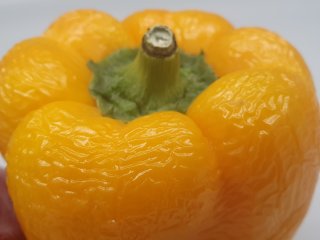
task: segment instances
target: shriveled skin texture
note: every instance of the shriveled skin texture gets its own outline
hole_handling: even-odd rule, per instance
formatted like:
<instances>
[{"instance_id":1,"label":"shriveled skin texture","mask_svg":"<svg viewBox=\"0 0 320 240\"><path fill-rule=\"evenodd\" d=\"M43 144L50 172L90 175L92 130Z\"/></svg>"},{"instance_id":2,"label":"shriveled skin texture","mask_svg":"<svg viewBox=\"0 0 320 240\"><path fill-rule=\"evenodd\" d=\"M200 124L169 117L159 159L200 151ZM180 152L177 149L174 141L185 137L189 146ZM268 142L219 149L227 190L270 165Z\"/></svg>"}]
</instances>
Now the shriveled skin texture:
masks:
<instances>
[{"instance_id":1,"label":"shriveled skin texture","mask_svg":"<svg viewBox=\"0 0 320 240\"><path fill-rule=\"evenodd\" d=\"M241 28L216 36L212 41L207 51L206 58L207 62L212 66L218 76L222 76L228 73L249 68L264 67L277 67L287 69L294 72L299 73L303 76L310 75L309 71L306 66L303 59L298 52L292 45L275 33L262 28L257 28ZM303 82L307 80L302 77Z\"/></svg>"},{"instance_id":2,"label":"shriveled skin texture","mask_svg":"<svg viewBox=\"0 0 320 240\"><path fill-rule=\"evenodd\" d=\"M211 227L203 235L210 233L211 237L202 239L267 239L278 240L291 239L297 227L301 222L308 208L319 172L319 109L317 103L312 96L308 96L301 91L301 79L297 79L297 75L287 73L281 70L269 70L258 69L237 72L224 76L204 91L194 102L189 109L187 115L193 119L210 141L217 156L221 177L222 186L217 199L219 212L214 215L219 224Z\"/></svg>"},{"instance_id":3,"label":"shriveled skin texture","mask_svg":"<svg viewBox=\"0 0 320 240\"><path fill-rule=\"evenodd\" d=\"M204 51L209 47L210 43L215 36L222 33L226 33L233 30L233 26L224 18L216 14L193 10L188 10L173 12L162 10L145 10L140 12L137 12L129 16L123 21L123 25L133 38L136 46L140 45L142 37L148 28L152 27L155 25L165 25L171 28L175 34L179 47L190 54L198 54L202 51Z\"/></svg>"},{"instance_id":4,"label":"shriveled skin texture","mask_svg":"<svg viewBox=\"0 0 320 240\"><path fill-rule=\"evenodd\" d=\"M17 214L27 239L33 240L112 239L155 239L159 240L178 239L198 239L198 232L206 226L214 225L215 219L211 217L215 200L217 171L215 167L216 161L209 143L195 124L187 116L174 112L162 112L143 117L124 125L112 119L101 117L96 108L76 103L66 102L59 102L50 104L28 116L19 126L14 134L7 153L8 169L8 184Z\"/></svg>"},{"instance_id":5,"label":"shriveled skin texture","mask_svg":"<svg viewBox=\"0 0 320 240\"><path fill-rule=\"evenodd\" d=\"M120 48L128 48L133 46L133 42L130 35L125 30L120 22L111 16L103 12L95 10L77 10L66 13L59 18L45 31L44 36L45 36L62 43L77 51L87 61L91 60L98 61L102 60L104 58Z\"/></svg>"},{"instance_id":6,"label":"shriveled skin texture","mask_svg":"<svg viewBox=\"0 0 320 240\"><path fill-rule=\"evenodd\" d=\"M39 37L23 41L12 48L4 57L0 63L0 131L1 135L0 140L0 152L4 153L11 134L21 119L28 113L50 102L60 100L73 100L85 103L92 104L93 101L87 90L91 74L86 67L86 64L80 56L54 41L49 39Z\"/></svg>"},{"instance_id":7,"label":"shriveled skin texture","mask_svg":"<svg viewBox=\"0 0 320 240\"><path fill-rule=\"evenodd\" d=\"M207 61L220 78L196 99L185 116L171 112L159 113L137 119L127 125L108 118L101 118L94 108L74 103L54 103L29 115L15 132L6 156L8 161L9 187L19 219L29 240L38 240L107 239L176 240L286 240L291 238L306 213L319 172L319 162L320 130L319 109L311 76L300 54L287 42L277 35L264 29L248 28L233 30L231 24L216 15L191 11L173 13L161 10L148 10L131 15L121 23L134 41L134 46L138 46L147 28L159 24L166 24L174 30L181 48L190 53L197 53L203 49ZM28 113L21 106L29 104L29 99L18 97L18 101L9 108L0 108L0 117L4 135L8 137L15 126L6 123ZM69 20L63 20L53 35L57 38L77 33L76 29L86 17L83 11L69 32L68 27ZM85 40L78 44L72 42L68 46L75 51L88 53L92 47L91 40ZM87 89L74 90L66 84L63 93L68 96L87 94ZM30 104L37 107L60 98L40 98ZM37 92L38 85L27 85L22 92ZM112 40L98 42L113 46ZM85 27L83 35L95 28ZM6 70L0 72L0 87L4 74ZM72 100L87 102L87 97ZM6 104L16 98L6 97ZM7 117L6 112L15 117ZM80 68L76 71L87 71Z\"/></svg>"},{"instance_id":8,"label":"shriveled skin texture","mask_svg":"<svg viewBox=\"0 0 320 240\"><path fill-rule=\"evenodd\" d=\"M212 85L195 100L187 114L200 128L202 132L185 116L172 112L157 113L135 120L127 125L100 116L96 109L75 103L53 103L33 113L22 122L14 134L7 153L10 194L13 198L19 219L28 239L107 239L152 239L197 239L201 240L230 239L268 239L281 240L290 239L306 213L313 192L319 169L319 119L317 102L299 93L301 86L295 75L279 70L258 69L238 72L225 76ZM217 157L213 157L212 147Z\"/></svg>"},{"instance_id":9,"label":"shriveled skin texture","mask_svg":"<svg viewBox=\"0 0 320 240\"><path fill-rule=\"evenodd\" d=\"M59 18L45 31L44 35L48 40L41 38L26 40L11 49L0 63L0 130L1 134L0 143L0 152L4 153L7 144L13 130L21 119L29 112L47 103L59 100L74 100L87 103L91 101L87 88L91 77L86 65L88 60L98 61L121 48L136 47L140 45L142 37L148 27L158 24L164 24L172 27L176 34L180 45L188 53L198 53L207 48L211 39L219 33L228 32L234 28L228 21L217 15L193 10L189 10L171 13L163 10L151 10L139 12L130 16L122 23L105 13L94 10L76 10L65 14ZM82 56L84 60L78 59Z\"/></svg>"}]
</instances>

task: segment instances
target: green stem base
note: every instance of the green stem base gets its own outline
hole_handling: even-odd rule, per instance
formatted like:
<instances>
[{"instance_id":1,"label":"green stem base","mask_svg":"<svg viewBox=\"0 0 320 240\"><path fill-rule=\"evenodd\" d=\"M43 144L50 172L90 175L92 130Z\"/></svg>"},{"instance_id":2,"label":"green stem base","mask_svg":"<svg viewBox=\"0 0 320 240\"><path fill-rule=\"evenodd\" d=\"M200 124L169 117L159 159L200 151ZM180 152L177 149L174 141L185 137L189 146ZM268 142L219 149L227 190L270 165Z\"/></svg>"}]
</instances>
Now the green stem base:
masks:
<instances>
[{"instance_id":1,"label":"green stem base","mask_svg":"<svg viewBox=\"0 0 320 240\"><path fill-rule=\"evenodd\" d=\"M165 58L157 58L151 57L146 54L140 49L125 49L117 52L99 63L90 62L89 66L94 74L93 80L90 85L90 91L101 111L102 115L107 116L127 122L141 116L160 111L167 111L171 110L185 113L192 102L207 86L214 82L216 78L212 70L205 62L203 53L196 56L188 55L178 51L172 56Z\"/></svg>"}]
</instances>

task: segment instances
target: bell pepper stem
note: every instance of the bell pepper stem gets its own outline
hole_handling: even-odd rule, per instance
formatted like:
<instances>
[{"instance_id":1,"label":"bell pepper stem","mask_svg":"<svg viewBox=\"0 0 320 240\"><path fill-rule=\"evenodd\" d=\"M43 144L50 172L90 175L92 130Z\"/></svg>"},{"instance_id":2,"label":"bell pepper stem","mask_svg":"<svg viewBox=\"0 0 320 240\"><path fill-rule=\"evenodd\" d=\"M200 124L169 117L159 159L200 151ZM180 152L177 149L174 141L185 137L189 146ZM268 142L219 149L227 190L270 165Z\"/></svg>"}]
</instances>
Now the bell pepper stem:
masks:
<instances>
[{"instance_id":1,"label":"bell pepper stem","mask_svg":"<svg viewBox=\"0 0 320 240\"><path fill-rule=\"evenodd\" d=\"M98 107L103 115L112 117L127 122L141 116L160 111L177 111L185 113L193 99L201 93L207 86L213 82L216 78L210 67L205 62L203 53L195 56L186 54L179 50L177 44L174 34L168 27L162 26L155 26L147 31L142 40L141 48L137 49L122 49L108 57L99 63L90 62L89 65L95 76L90 84L90 93L95 97Z\"/></svg>"},{"instance_id":2,"label":"bell pepper stem","mask_svg":"<svg viewBox=\"0 0 320 240\"><path fill-rule=\"evenodd\" d=\"M176 41L173 32L168 28L164 26L155 26L148 31L144 36L142 41L142 45L138 53L127 74L137 76L137 82L132 84L137 84L143 97L143 103L165 104L175 99L183 94L183 85L180 76L180 54L178 54Z\"/></svg>"}]
</instances>

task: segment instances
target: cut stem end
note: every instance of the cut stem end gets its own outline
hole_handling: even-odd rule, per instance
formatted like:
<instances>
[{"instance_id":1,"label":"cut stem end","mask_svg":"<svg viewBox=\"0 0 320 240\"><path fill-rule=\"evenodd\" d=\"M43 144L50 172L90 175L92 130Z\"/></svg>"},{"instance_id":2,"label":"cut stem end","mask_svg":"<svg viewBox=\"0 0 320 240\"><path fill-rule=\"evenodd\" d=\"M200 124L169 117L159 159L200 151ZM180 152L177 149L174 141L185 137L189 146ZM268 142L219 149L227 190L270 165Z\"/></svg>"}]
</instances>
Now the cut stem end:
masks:
<instances>
[{"instance_id":1,"label":"cut stem end","mask_svg":"<svg viewBox=\"0 0 320 240\"><path fill-rule=\"evenodd\" d=\"M168 28L169 27L157 25L148 30L148 31L144 36L142 42L142 47L146 54L153 57L160 58L166 58L171 56L175 53L177 49L177 45L174 33Z\"/></svg>"}]
</instances>

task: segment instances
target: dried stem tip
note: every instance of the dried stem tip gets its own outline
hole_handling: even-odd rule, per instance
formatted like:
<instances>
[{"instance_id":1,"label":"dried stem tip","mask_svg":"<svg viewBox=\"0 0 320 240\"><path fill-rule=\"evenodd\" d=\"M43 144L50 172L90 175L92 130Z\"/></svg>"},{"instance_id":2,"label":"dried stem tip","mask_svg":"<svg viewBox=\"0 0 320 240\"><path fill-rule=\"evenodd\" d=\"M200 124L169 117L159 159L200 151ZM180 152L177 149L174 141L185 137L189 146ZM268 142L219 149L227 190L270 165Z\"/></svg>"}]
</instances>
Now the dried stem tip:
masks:
<instances>
[{"instance_id":1,"label":"dried stem tip","mask_svg":"<svg viewBox=\"0 0 320 240\"><path fill-rule=\"evenodd\" d=\"M171 56L175 53L177 49L177 45L174 33L167 27L165 26L155 26L148 30L148 31L144 36L143 38L142 45L143 50L150 56L158 58L166 58Z\"/></svg>"}]
</instances>

